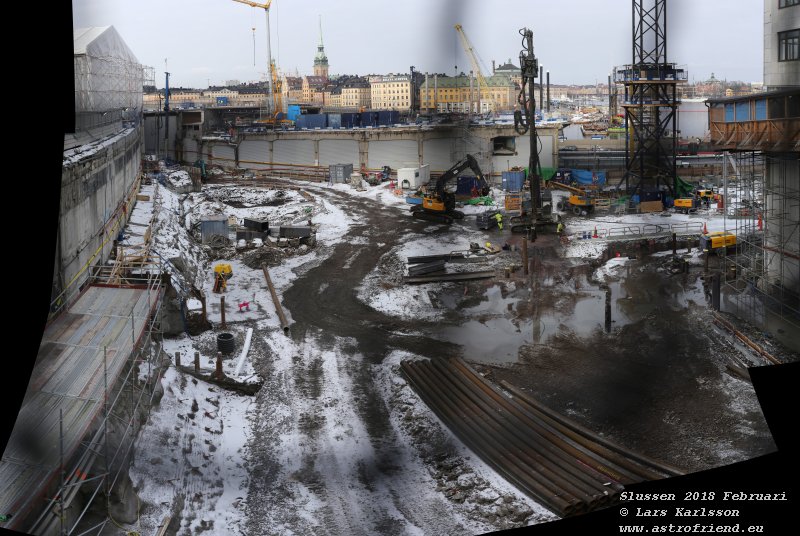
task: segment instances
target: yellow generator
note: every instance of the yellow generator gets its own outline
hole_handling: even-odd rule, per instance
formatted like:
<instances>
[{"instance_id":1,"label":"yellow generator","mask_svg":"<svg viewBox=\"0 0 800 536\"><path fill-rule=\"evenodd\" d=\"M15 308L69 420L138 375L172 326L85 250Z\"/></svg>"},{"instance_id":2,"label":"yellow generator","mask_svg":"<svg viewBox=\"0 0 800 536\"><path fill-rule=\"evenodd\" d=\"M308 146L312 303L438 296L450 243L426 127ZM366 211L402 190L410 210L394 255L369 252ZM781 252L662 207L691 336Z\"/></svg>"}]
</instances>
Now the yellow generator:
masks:
<instances>
[{"instance_id":1,"label":"yellow generator","mask_svg":"<svg viewBox=\"0 0 800 536\"><path fill-rule=\"evenodd\" d=\"M723 253L727 248L736 247L736 235L722 231L702 235L700 239L700 251L715 251L718 255Z\"/></svg>"},{"instance_id":2,"label":"yellow generator","mask_svg":"<svg viewBox=\"0 0 800 536\"><path fill-rule=\"evenodd\" d=\"M687 197L685 198L679 198L674 200L674 207L677 212L681 212L686 214L697 209L699 204L698 199L693 197Z\"/></svg>"},{"instance_id":3,"label":"yellow generator","mask_svg":"<svg viewBox=\"0 0 800 536\"><path fill-rule=\"evenodd\" d=\"M231 265L226 263L219 263L214 268L215 279L214 281L213 292L220 293L225 291L227 280L231 278L233 273Z\"/></svg>"}]
</instances>

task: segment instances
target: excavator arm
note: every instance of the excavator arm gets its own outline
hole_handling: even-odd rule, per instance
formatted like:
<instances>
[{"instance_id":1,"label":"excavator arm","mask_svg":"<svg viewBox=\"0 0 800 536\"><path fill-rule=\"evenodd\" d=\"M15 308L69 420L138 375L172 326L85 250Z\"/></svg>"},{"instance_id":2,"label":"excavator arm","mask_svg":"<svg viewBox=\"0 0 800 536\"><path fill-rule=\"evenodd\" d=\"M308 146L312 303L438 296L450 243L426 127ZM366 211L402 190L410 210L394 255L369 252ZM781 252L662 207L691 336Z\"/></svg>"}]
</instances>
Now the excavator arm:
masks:
<instances>
[{"instance_id":1,"label":"excavator arm","mask_svg":"<svg viewBox=\"0 0 800 536\"><path fill-rule=\"evenodd\" d=\"M435 184L435 190L440 199L444 199L446 194L446 187L449 182L457 177L463 171L470 168L475 174L481 186L481 193L487 196L489 187L484 175L481 170L477 161L474 156L468 154L461 160L449 169L444 172L437 180Z\"/></svg>"}]
</instances>

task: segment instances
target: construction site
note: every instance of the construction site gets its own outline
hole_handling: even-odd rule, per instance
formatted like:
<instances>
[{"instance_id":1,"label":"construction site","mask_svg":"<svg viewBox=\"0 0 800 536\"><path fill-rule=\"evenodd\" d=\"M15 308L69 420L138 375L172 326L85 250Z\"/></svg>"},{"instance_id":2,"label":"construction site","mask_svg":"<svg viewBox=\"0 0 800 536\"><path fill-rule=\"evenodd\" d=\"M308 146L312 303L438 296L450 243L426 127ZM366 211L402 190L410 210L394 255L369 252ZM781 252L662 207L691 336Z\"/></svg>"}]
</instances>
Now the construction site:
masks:
<instances>
[{"instance_id":1,"label":"construction site","mask_svg":"<svg viewBox=\"0 0 800 536\"><path fill-rule=\"evenodd\" d=\"M520 28L520 77L512 123L490 125L450 118L430 124L388 124L385 128L288 130L274 101L265 105L265 131L218 132L220 109L143 112L141 87L155 84L155 69L141 65L113 26L75 30L76 132L65 135L58 238L49 318L23 403L0 465L0 527L36 535L188 534L479 534L558 521L615 506L628 486L690 474L764 456L777 451L748 370L800 362L800 94L796 65L765 71L765 93L707 100L710 140L719 162L703 175L679 173L676 87L687 80L686 69L667 59L666 0L633 0L631 56L612 69L625 122L624 169L608 173L566 165L558 126L537 124L534 88L542 92L535 28ZM781 10L790 26L800 20L800 5ZM269 32L269 4L235 0L266 13ZM468 54L472 44L456 25Z\"/></svg>"}]
</instances>

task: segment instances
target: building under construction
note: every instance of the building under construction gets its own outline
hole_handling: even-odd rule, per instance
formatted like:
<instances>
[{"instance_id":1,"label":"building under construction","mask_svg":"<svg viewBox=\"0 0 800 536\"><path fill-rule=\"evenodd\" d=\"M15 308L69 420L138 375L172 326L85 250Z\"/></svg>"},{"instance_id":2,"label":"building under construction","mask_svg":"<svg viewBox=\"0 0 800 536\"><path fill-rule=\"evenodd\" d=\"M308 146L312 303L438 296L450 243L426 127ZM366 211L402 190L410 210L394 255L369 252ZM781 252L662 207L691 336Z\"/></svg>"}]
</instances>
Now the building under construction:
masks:
<instances>
[{"instance_id":1,"label":"building under construction","mask_svg":"<svg viewBox=\"0 0 800 536\"><path fill-rule=\"evenodd\" d=\"M765 2L764 25L765 40L764 81L766 92L735 98L708 100L711 141L724 152L724 197L731 200L725 213L731 220L728 226L735 230L739 244L737 254L727 259L727 306L744 318L784 339L795 339L800 331L800 54L794 28L800 27L800 10L796 7L777 7L774 2Z\"/></svg>"}]
</instances>

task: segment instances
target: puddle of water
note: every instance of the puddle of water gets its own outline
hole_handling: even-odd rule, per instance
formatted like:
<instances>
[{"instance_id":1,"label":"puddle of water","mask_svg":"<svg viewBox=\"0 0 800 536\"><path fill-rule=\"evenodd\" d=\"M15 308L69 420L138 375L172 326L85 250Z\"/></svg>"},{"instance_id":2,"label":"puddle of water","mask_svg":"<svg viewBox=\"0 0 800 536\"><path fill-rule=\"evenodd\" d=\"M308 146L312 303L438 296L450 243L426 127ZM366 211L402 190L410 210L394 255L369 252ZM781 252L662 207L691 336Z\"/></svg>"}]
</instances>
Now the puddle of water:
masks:
<instances>
[{"instance_id":1,"label":"puddle of water","mask_svg":"<svg viewBox=\"0 0 800 536\"><path fill-rule=\"evenodd\" d=\"M479 362L500 363L516 362L520 346L527 344L546 344L556 335L568 333L581 338L592 336L606 327L606 289L586 288L569 295L569 306L553 307L547 304L534 309L534 318L514 323L507 313L509 304L517 304L518 298L503 298L500 286L488 287L482 303L462 310L467 317L483 316L482 321L472 319L458 326L447 326L437 332L438 337L462 345L465 359ZM703 288L699 280L686 284L681 276L670 277L646 268L643 272L638 263L626 269L620 280L607 281L611 294L611 330L637 321L666 307L673 311L683 311L690 301L700 305L706 303ZM561 290L539 288L542 294L534 303L556 303ZM491 318L485 318L487 314L493 314Z\"/></svg>"},{"instance_id":2,"label":"puddle of water","mask_svg":"<svg viewBox=\"0 0 800 536\"><path fill-rule=\"evenodd\" d=\"M509 304L516 304L519 300L516 298L503 298L500 286L495 285L487 289L485 295L485 300L474 306L464 309L465 314L498 313L507 312Z\"/></svg>"},{"instance_id":3,"label":"puddle of water","mask_svg":"<svg viewBox=\"0 0 800 536\"><path fill-rule=\"evenodd\" d=\"M529 341L531 336L530 330L525 328L521 330L507 318L495 318L482 322L471 320L459 326L451 326L443 329L437 334L444 339L459 344L463 345L463 357L469 360L496 363L516 362L519 347Z\"/></svg>"}]
</instances>

